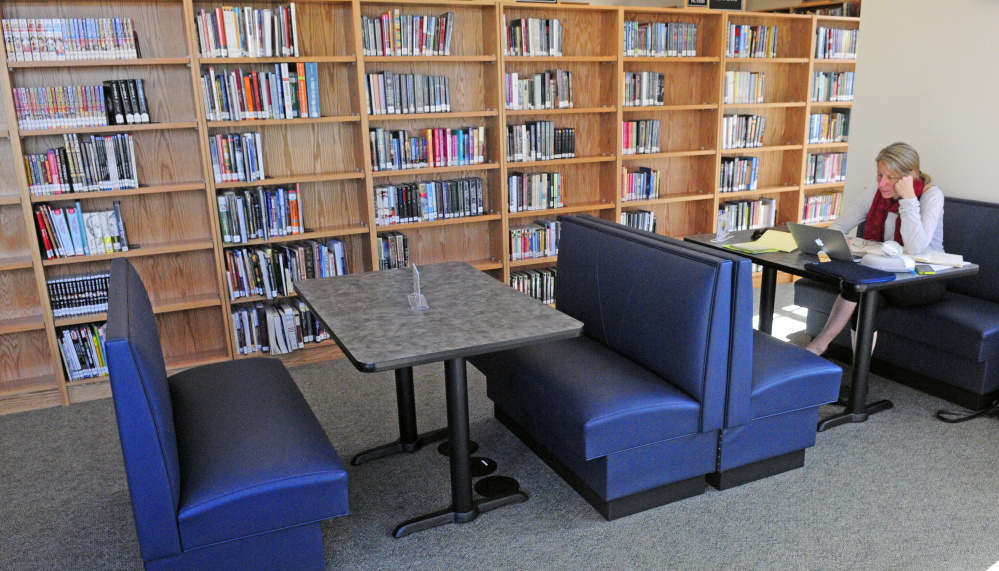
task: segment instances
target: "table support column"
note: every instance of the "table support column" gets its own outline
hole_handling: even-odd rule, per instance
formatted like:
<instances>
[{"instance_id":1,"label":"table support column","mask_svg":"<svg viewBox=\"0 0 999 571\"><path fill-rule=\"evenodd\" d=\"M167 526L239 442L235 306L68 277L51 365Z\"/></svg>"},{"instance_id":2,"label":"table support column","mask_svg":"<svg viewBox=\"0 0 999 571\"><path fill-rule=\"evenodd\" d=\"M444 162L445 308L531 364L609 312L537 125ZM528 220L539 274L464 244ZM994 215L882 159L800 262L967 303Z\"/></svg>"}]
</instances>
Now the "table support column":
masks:
<instances>
[{"instance_id":1,"label":"table support column","mask_svg":"<svg viewBox=\"0 0 999 571\"><path fill-rule=\"evenodd\" d=\"M444 439L447 435L447 429L439 429L420 435L417 431L417 424L415 404L415 396L412 367L404 367L395 370L398 415L400 434L400 439L393 442L364 451L356 455L351 462L354 466L373 460L397 453L414 453L426 445Z\"/></svg>"},{"instance_id":2,"label":"table support column","mask_svg":"<svg viewBox=\"0 0 999 571\"><path fill-rule=\"evenodd\" d=\"M867 290L861 293L861 298L857 309L859 313L851 376L851 395L846 411L823 420L818 423L817 431L821 431L848 423L864 422L872 415L893 407L893 403L887 399L868 404L866 400L868 391L869 371L873 346L874 326L877 309L877 290Z\"/></svg>"},{"instance_id":3,"label":"table support column","mask_svg":"<svg viewBox=\"0 0 999 571\"><path fill-rule=\"evenodd\" d=\"M450 457L451 493L452 503L450 508L415 518L402 523L394 531L394 536L400 538L416 532L449 523L465 523L473 520L480 514L509 504L522 502L528 499L527 495L520 491L473 501L472 492L469 444L469 424L466 363L464 358L445 360L445 376Z\"/></svg>"},{"instance_id":4,"label":"table support column","mask_svg":"<svg viewBox=\"0 0 999 571\"><path fill-rule=\"evenodd\" d=\"M759 318L758 330L768 334L772 334L772 328L775 300L777 273L777 269L767 266L763 266L762 271L760 291Z\"/></svg>"}]
</instances>

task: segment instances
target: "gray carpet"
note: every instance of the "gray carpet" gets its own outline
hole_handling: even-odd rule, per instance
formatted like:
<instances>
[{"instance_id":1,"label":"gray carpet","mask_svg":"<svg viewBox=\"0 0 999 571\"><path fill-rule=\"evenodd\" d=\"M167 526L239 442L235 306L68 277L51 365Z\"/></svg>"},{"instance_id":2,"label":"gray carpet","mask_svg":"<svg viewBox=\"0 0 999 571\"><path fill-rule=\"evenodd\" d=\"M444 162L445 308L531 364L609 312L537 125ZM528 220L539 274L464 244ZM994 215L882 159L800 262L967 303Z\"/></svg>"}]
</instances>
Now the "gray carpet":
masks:
<instances>
[{"instance_id":1,"label":"gray carpet","mask_svg":"<svg viewBox=\"0 0 999 571\"><path fill-rule=\"evenodd\" d=\"M322 525L329 569L941 569L985 570L999 559L999 488L994 477L999 470L999 420L987 418L950 426L932 418L945 402L879 378L872 378L871 399L891 398L897 406L865 423L840 427L818 435L818 444L807 452L805 468L723 492L710 489L703 495L609 523L492 417L481 374L469 367L471 431L483 454L499 462L498 474L516 477L531 497L528 502L489 512L470 524L445 526L396 541L389 533L402 520L446 506L449 496L447 459L431 449L348 468L351 514ZM141 569L141 563L110 399L77 405L0 417L0 569ZM294 368L292 373L345 461L360 450L397 438L392 374L360 374L344 360ZM445 426L442 366L416 368L419 422L422 430ZM779 287L778 312L788 305L790 286ZM840 410L827 406L823 416ZM801 344L803 334L790 337Z\"/></svg>"}]
</instances>

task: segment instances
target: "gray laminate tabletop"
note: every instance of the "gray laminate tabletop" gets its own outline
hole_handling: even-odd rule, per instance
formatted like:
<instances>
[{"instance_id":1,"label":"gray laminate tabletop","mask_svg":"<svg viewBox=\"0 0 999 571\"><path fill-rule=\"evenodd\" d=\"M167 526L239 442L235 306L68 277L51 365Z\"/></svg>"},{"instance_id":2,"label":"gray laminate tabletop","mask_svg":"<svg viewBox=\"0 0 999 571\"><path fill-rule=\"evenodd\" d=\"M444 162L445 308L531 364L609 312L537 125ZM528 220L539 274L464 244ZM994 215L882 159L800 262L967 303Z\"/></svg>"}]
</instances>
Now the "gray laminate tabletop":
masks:
<instances>
[{"instance_id":1,"label":"gray laminate tabletop","mask_svg":"<svg viewBox=\"0 0 999 571\"><path fill-rule=\"evenodd\" d=\"M504 350L540 341L566 339L582 335L582 323L522 293L463 262L419 266L422 290L429 306L429 310L413 311L406 296L414 291L412 269L398 269L300 281L294 284L299 295L329 329L335 341L360 371L375 372Z\"/></svg>"}]
</instances>

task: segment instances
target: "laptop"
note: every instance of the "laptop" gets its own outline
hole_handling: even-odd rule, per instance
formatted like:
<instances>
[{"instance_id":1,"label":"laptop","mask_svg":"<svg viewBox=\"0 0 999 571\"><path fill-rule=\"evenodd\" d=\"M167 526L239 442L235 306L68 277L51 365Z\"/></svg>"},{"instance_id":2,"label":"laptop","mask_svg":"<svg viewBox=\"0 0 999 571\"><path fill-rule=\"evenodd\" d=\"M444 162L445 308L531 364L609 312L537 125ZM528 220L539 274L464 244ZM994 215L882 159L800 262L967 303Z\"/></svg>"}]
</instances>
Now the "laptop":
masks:
<instances>
[{"instance_id":1,"label":"laptop","mask_svg":"<svg viewBox=\"0 0 999 571\"><path fill-rule=\"evenodd\" d=\"M837 230L788 222L787 226L799 250L803 253L816 255L820 250L825 252L833 260L849 261L854 262L860 259L854 257L844 234Z\"/></svg>"}]
</instances>

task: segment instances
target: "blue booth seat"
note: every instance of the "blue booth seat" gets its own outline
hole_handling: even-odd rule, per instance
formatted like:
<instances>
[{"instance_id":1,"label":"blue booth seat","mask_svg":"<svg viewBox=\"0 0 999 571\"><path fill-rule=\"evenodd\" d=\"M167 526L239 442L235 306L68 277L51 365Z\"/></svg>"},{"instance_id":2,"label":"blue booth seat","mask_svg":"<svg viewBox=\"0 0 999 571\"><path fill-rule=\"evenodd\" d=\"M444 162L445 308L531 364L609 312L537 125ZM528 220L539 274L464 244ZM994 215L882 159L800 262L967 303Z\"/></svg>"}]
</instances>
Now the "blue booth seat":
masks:
<instances>
[{"instance_id":1,"label":"blue booth seat","mask_svg":"<svg viewBox=\"0 0 999 571\"><path fill-rule=\"evenodd\" d=\"M346 472L334 448L283 364L275 359L254 358L196 367L168 377L152 308L141 279L126 258L111 263L106 350L118 428L141 553L147 570L198 569L325 569L320 521L348 513Z\"/></svg>"}]
</instances>

